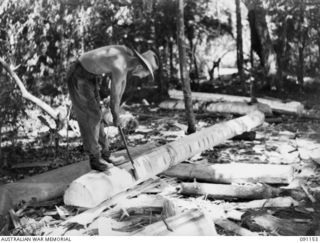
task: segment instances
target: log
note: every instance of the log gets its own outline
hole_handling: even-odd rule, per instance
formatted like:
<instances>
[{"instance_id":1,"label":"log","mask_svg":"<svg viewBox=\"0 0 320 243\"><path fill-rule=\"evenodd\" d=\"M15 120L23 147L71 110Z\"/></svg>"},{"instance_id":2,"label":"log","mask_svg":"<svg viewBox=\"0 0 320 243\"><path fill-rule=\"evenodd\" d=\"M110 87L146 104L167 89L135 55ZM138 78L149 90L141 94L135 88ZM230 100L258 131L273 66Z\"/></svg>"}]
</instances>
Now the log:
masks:
<instances>
[{"instance_id":1,"label":"log","mask_svg":"<svg viewBox=\"0 0 320 243\"><path fill-rule=\"evenodd\" d=\"M0 201L0 215L4 215L8 213L8 210L14 207L22 201L26 202L35 200L40 201L49 200L61 196L71 182L78 177L90 171L90 167L88 161L85 161L78 163L59 168L45 173L34 176L12 183L6 184L0 187L1 198Z\"/></svg>"},{"instance_id":2,"label":"log","mask_svg":"<svg viewBox=\"0 0 320 243\"><path fill-rule=\"evenodd\" d=\"M293 220L288 219L284 219L273 216L264 210L257 212L253 211L253 212L249 211L244 214L242 218L243 224L247 225L251 230L256 231L267 231L274 235L295 236L307 235L308 231L311 230L311 225L306 224L298 223Z\"/></svg>"},{"instance_id":3,"label":"log","mask_svg":"<svg viewBox=\"0 0 320 243\"><path fill-rule=\"evenodd\" d=\"M278 197L282 190L278 188L274 188L266 185L261 184L239 185L212 184L204 183L181 183L179 186L179 193L185 195L197 195L195 196L205 195L210 198L215 199L222 199L226 200L231 199L258 199Z\"/></svg>"},{"instance_id":4,"label":"log","mask_svg":"<svg viewBox=\"0 0 320 243\"><path fill-rule=\"evenodd\" d=\"M288 102L284 102L280 100L257 98L258 102L264 104L268 105L271 107L272 111L280 113L289 114L295 114L299 115L303 113L304 111L304 106L299 102L294 101ZM192 94L193 100L208 101L222 101L220 100L231 102L245 102L249 103L251 99L250 97L246 97L229 95L209 93L192 92ZM169 92L169 96L174 99L179 99L180 101L183 97L183 96L182 92L177 90L170 90Z\"/></svg>"},{"instance_id":5,"label":"log","mask_svg":"<svg viewBox=\"0 0 320 243\"><path fill-rule=\"evenodd\" d=\"M255 200L248 202L236 203L226 206L226 210L228 208L239 209L243 209L262 208L266 208L270 207L281 208L296 206L300 205L299 204L299 202L298 202L291 197L278 197L276 198L265 199L259 200Z\"/></svg>"},{"instance_id":6,"label":"log","mask_svg":"<svg viewBox=\"0 0 320 243\"><path fill-rule=\"evenodd\" d=\"M249 131L262 124L264 117L263 113L256 111L245 116L205 128L198 132L184 137L175 141L159 147L144 154L134 159L134 168L137 181L143 181L158 174L179 163L207 149L209 149L216 145L220 144L229 139L244 132ZM86 183L91 183L95 186L95 180L93 174L88 174L70 184L64 195L65 204L70 205L84 207L95 207L107 199L113 196L115 191L120 192L111 188L105 187L101 188L89 185ZM96 194L102 194L105 196L104 200ZM83 191L83 188L90 188L93 190L87 190ZM98 174L94 174L97 176L97 180L101 179ZM126 175L129 181L129 175ZM103 177L107 180L109 177ZM110 183L111 186L116 183ZM83 194L87 192L87 196Z\"/></svg>"},{"instance_id":7,"label":"log","mask_svg":"<svg viewBox=\"0 0 320 243\"><path fill-rule=\"evenodd\" d=\"M255 232L252 232L249 230L239 226L239 225L229 220L225 219L216 219L215 222L215 224L219 226L225 230L228 231L232 232L237 235L244 236L259 236L259 234Z\"/></svg>"},{"instance_id":8,"label":"log","mask_svg":"<svg viewBox=\"0 0 320 243\"><path fill-rule=\"evenodd\" d=\"M214 183L226 183L228 184L238 182L243 182L275 184L289 184L293 177L294 170L292 166L288 165L260 164L252 164L238 163L206 165L185 163L180 164L175 166L164 172L163 174L170 177L175 177L183 181L193 181L195 178L199 181Z\"/></svg>"},{"instance_id":9,"label":"log","mask_svg":"<svg viewBox=\"0 0 320 243\"><path fill-rule=\"evenodd\" d=\"M13 208L22 201L28 202L36 200L37 202L50 200L57 197L62 196L70 183L77 178L89 172L90 172L89 160L86 160L81 162L59 168L37 175L12 183L7 184L0 186L0 215L4 215L8 213L9 209ZM131 153L133 158L138 156L157 147L157 142L135 147L128 147ZM124 156L123 160L118 162L117 167L130 170L132 167L129 161L125 149L112 154L116 156Z\"/></svg>"},{"instance_id":10,"label":"log","mask_svg":"<svg viewBox=\"0 0 320 243\"><path fill-rule=\"evenodd\" d=\"M84 176L82 176L74 181L72 183L66 191L64 195L64 203L67 205L73 205L74 200L82 201L84 202L78 205L78 206L90 208L97 206L97 202L101 202L120 192L125 190L129 188L134 183L134 179L132 175L126 170L113 167L109 171L105 172L92 171Z\"/></svg>"},{"instance_id":11,"label":"log","mask_svg":"<svg viewBox=\"0 0 320 243\"><path fill-rule=\"evenodd\" d=\"M168 218L164 221L160 221L145 227L144 229L133 233L133 235L138 236L209 236L216 235L215 231L211 224L209 223L201 212L197 210L191 210L184 213Z\"/></svg>"},{"instance_id":12,"label":"log","mask_svg":"<svg viewBox=\"0 0 320 243\"><path fill-rule=\"evenodd\" d=\"M272 109L267 105L259 103L251 105L244 102L216 102L218 101L213 102L193 101L193 111L197 111L213 113L228 113L241 115L245 115L250 113L256 110L258 110L269 116L272 115ZM163 109L185 110L184 102L181 100L167 100L160 103L159 107Z\"/></svg>"}]
</instances>

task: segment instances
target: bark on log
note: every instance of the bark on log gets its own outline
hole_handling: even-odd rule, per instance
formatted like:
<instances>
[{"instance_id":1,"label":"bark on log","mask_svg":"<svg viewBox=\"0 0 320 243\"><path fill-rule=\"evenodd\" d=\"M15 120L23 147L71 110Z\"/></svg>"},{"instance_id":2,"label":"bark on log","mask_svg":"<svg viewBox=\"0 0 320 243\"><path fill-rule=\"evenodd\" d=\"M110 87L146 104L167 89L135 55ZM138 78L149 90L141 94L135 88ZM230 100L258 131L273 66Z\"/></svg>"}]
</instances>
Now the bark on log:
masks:
<instances>
[{"instance_id":1,"label":"bark on log","mask_svg":"<svg viewBox=\"0 0 320 243\"><path fill-rule=\"evenodd\" d=\"M216 221L215 219L215 224L219 226L225 230L228 231L235 233L236 235L245 236L259 236L259 234L255 232L251 232L251 231L242 227L241 227L235 223L229 220L225 219L217 219Z\"/></svg>"},{"instance_id":2,"label":"bark on log","mask_svg":"<svg viewBox=\"0 0 320 243\"><path fill-rule=\"evenodd\" d=\"M163 173L164 175L172 177L176 177L181 180L189 181L193 181L195 178L200 181L215 183L228 183L243 182L275 184L289 184L292 179L293 175L293 167L289 165L253 164L236 163L224 164L203 165L197 164L182 163L171 168Z\"/></svg>"},{"instance_id":3,"label":"bark on log","mask_svg":"<svg viewBox=\"0 0 320 243\"><path fill-rule=\"evenodd\" d=\"M61 196L67 188L70 183L77 178L91 171L88 160L62 167L48 172L31 177L12 183L0 186L0 215L4 215L7 214L8 210L14 207L22 201L28 202L29 200L44 201L52 199ZM133 158L138 156L157 147L156 142L136 147L128 147L131 153ZM123 160L119 162L117 166L126 170L130 170L132 167L129 161L125 149L112 154L116 156L124 156Z\"/></svg>"},{"instance_id":4,"label":"bark on log","mask_svg":"<svg viewBox=\"0 0 320 243\"><path fill-rule=\"evenodd\" d=\"M140 236L144 235L145 236L188 236L186 235L193 236L209 236L216 235L216 233L212 226L207 220L201 212L197 210L190 210L188 212L168 218L164 221L160 221L146 227L142 230L134 233L133 235Z\"/></svg>"},{"instance_id":5,"label":"bark on log","mask_svg":"<svg viewBox=\"0 0 320 243\"><path fill-rule=\"evenodd\" d=\"M278 188L274 188L266 185L261 184L243 185L229 185L219 184L197 183L181 183L179 186L179 190L178 192L184 195L205 195L210 198L217 199L222 199L226 200L231 199L258 199L278 197L282 190Z\"/></svg>"},{"instance_id":6,"label":"bark on log","mask_svg":"<svg viewBox=\"0 0 320 243\"><path fill-rule=\"evenodd\" d=\"M257 98L258 102L264 104L269 105L274 112L289 114L298 114L298 115L302 114L304 110L304 106L299 102L293 101L284 103L283 101L279 100L274 100L262 98ZM237 96L220 94L206 93L197 92L193 92L192 94L193 100L206 101L217 101L240 102L250 102L250 97ZM180 99L180 101L183 97L181 91L175 90L170 90L169 93L170 97L174 99Z\"/></svg>"},{"instance_id":7,"label":"bark on log","mask_svg":"<svg viewBox=\"0 0 320 243\"><path fill-rule=\"evenodd\" d=\"M196 133L189 135L171 143L164 145L156 149L134 159L134 169L138 180L143 181L162 172L175 165L205 150L222 143L228 139L247 131L249 131L262 124L264 117L263 113L256 111L248 115L212 126L204 129ZM98 205L103 201L111 197L116 190L107 187L99 188L86 184L89 183L96 184L93 174L83 175L84 178L80 178L72 183L66 191L64 196L65 204L84 207L93 207ZM88 194L85 197L83 190L84 187L92 188L92 191L87 191ZM105 195L104 200L95 194L101 194ZM99 179L100 181L100 176L96 174ZM129 181L129 175L126 175ZM109 194L104 192L110 192ZM83 195L80 197L77 195Z\"/></svg>"},{"instance_id":8,"label":"bark on log","mask_svg":"<svg viewBox=\"0 0 320 243\"><path fill-rule=\"evenodd\" d=\"M194 111L198 111L214 113L229 113L241 115L245 115L250 113L256 110L260 110L262 112L267 115L272 115L272 111L270 107L267 105L259 103L257 104L250 105L244 102L238 102L240 101L232 102L206 102L197 101L193 102L193 109ZM181 100L167 100L160 103L159 107L163 109L185 110L185 106L183 101Z\"/></svg>"}]
</instances>

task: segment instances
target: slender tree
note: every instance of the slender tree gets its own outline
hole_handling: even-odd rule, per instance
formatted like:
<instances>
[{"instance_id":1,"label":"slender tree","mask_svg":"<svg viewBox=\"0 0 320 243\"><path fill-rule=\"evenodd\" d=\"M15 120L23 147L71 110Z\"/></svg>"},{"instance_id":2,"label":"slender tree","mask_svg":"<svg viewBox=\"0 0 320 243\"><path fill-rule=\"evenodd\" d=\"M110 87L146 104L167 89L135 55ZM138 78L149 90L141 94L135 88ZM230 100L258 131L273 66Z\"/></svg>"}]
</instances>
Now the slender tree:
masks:
<instances>
[{"instance_id":1,"label":"slender tree","mask_svg":"<svg viewBox=\"0 0 320 243\"><path fill-rule=\"evenodd\" d=\"M299 27L298 32L299 36L298 51L298 59L297 76L298 82L301 86L303 85L304 73L304 67L305 63L304 56L304 52L306 41L306 29L304 25L305 13L305 4L304 0L301 0L299 4L300 4L299 23Z\"/></svg>"},{"instance_id":2,"label":"slender tree","mask_svg":"<svg viewBox=\"0 0 320 243\"><path fill-rule=\"evenodd\" d=\"M186 114L188 125L188 134L193 133L196 131L195 124L195 118L192 107L192 98L190 85L190 81L187 68L186 49L185 43L184 42L185 38L184 15L184 0L179 0L178 9L179 7L178 16L178 43L179 53L180 71L182 87L184 95L184 100L185 104Z\"/></svg>"},{"instance_id":3,"label":"slender tree","mask_svg":"<svg viewBox=\"0 0 320 243\"><path fill-rule=\"evenodd\" d=\"M236 19L237 25L236 23L237 29L237 63L238 73L241 81L244 85L243 68L243 47L242 30L241 15L240 0L235 0L236 8Z\"/></svg>"}]
</instances>

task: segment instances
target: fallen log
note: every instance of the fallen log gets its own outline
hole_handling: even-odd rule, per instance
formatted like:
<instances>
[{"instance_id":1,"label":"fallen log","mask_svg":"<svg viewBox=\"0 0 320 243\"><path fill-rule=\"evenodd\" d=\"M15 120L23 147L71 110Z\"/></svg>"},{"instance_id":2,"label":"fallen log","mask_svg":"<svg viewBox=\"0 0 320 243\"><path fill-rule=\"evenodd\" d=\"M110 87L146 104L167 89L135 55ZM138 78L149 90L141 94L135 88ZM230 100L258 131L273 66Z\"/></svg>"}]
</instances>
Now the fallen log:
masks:
<instances>
[{"instance_id":1,"label":"fallen log","mask_svg":"<svg viewBox=\"0 0 320 243\"><path fill-rule=\"evenodd\" d=\"M250 113L256 110L260 111L267 115L272 115L272 109L267 105L259 103L250 105L244 102L213 102L193 101L193 110L196 111L215 113L228 113L241 115L245 115ZM167 100L160 103L159 107L163 109L185 110L184 102L181 100Z\"/></svg>"},{"instance_id":2,"label":"fallen log","mask_svg":"<svg viewBox=\"0 0 320 243\"><path fill-rule=\"evenodd\" d=\"M249 211L244 214L242 218L243 224L248 226L251 230L256 231L260 231L264 232L265 231L269 232L274 235L293 236L299 236L306 235L312 229L311 225L306 224L298 223L293 220L288 219L284 219L276 217L263 210L258 212L253 211Z\"/></svg>"},{"instance_id":3,"label":"fallen log","mask_svg":"<svg viewBox=\"0 0 320 243\"><path fill-rule=\"evenodd\" d=\"M139 236L189 236L211 236L216 235L215 229L212 226L207 220L203 214L203 213L197 210L190 210L190 211L168 218L164 221L160 221L151 225L147 226L142 230L137 231L132 235Z\"/></svg>"},{"instance_id":4,"label":"fallen log","mask_svg":"<svg viewBox=\"0 0 320 243\"><path fill-rule=\"evenodd\" d=\"M207 149L209 149L216 145L220 144L229 139L244 132L249 131L262 124L264 117L263 113L256 111L245 116L205 128L198 132L187 136L146 153L134 159L134 167L136 176L138 180L143 181L162 172L175 165ZM118 189L105 187L101 188L89 185L90 184L96 185L93 173L86 175L70 184L64 195L65 204L70 205L84 207L95 207L105 200L114 195L113 192L121 192ZM105 196L104 200L100 197L96 194L102 194ZM95 174L100 179L100 175ZM111 186L116 183L110 183ZM128 174L125 178L129 178Z\"/></svg>"},{"instance_id":5,"label":"fallen log","mask_svg":"<svg viewBox=\"0 0 320 243\"><path fill-rule=\"evenodd\" d=\"M195 178L199 181L215 183L226 183L228 184L238 182L243 182L275 184L289 184L293 177L294 170L292 166L288 165L259 164L232 163L228 164L218 164L206 165L185 163L181 163L171 168L163 173L165 175L171 177L175 177L181 180L186 181L193 181Z\"/></svg>"},{"instance_id":6,"label":"fallen log","mask_svg":"<svg viewBox=\"0 0 320 243\"><path fill-rule=\"evenodd\" d=\"M231 199L258 199L278 197L282 190L278 188L274 188L266 185L261 184L239 185L212 184L204 183L180 183L178 193L185 195L195 195L199 196L201 195L205 195L210 198L215 199L222 199L226 200Z\"/></svg>"},{"instance_id":7,"label":"fallen log","mask_svg":"<svg viewBox=\"0 0 320 243\"><path fill-rule=\"evenodd\" d=\"M244 236L259 236L259 234L255 232L253 232L245 228L241 227L237 224L229 220L225 219L216 219L215 222L215 224L219 226L225 230L233 233L237 235Z\"/></svg>"},{"instance_id":8,"label":"fallen log","mask_svg":"<svg viewBox=\"0 0 320 243\"><path fill-rule=\"evenodd\" d=\"M269 105L274 112L289 114L296 114L301 115L304 111L304 106L299 102L294 101L288 102L284 102L280 100L257 98L258 102L264 104ZM246 97L229 95L209 93L192 92L192 96L193 100L208 101L217 101L240 102L250 102L251 98L250 97ZM174 99L178 99L182 100L183 99L183 95L181 91L175 90L169 90L169 96Z\"/></svg>"},{"instance_id":9,"label":"fallen log","mask_svg":"<svg viewBox=\"0 0 320 243\"><path fill-rule=\"evenodd\" d=\"M68 186L71 181L86 173L90 171L90 167L88 161L84 161L79 163L70 165L51 171L31 177L21 180L17 182L6 184L0 187L1 196L0 203L0 215L5 215L8 211L19 203L23 201L27 202L37 200L35 201L40 201L49 200L61 196Z\"/></svg>"},{"instance_id":10,"label":"fallen log","mask_svg":"<svg viewBox=\"0 0 320 243\"><path fill-rule=\"evenodd\" d=\"M265 199L259 200L254 200L249 202L233 203L229 205L226 206L226 209L230 208L235 209L243 209L262 208L266 208L270 207L279 208L284 208L288 207L297 206L299 205L299 202L298 202L291 197L278 197L276 198Z\"/></svg>"},{"instance_id":11,"label":"fallen log","mask_svg":"<svg viewBox=\"0 0 320 243\"><path fill-rule=\"evenodd\" d=\"M0 186L0 215L4 215L8 213L8 210L14 207L21 202L38 201L36 202L46 201L61 196L73 180L91 171L88 160L86 160L81 162L69 165L34 176L12 183L7 184ZM138 156L157 147L157 142L135 147L129 147L131 153L133 158ZM112 154L118 157L123 156L123 160L118 162L117 167L129 170L133 167L130 164L125 150L121 150Z\"/></svg>"}]
</instances>

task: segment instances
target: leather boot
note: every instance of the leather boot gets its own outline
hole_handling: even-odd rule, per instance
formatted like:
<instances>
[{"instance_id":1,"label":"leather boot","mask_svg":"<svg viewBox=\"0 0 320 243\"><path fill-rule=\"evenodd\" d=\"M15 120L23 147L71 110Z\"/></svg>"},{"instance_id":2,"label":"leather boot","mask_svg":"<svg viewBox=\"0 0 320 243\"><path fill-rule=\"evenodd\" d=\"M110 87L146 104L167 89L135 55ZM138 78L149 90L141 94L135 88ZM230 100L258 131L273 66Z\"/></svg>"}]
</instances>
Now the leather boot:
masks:
<instances>
[{"instance_id":1,"label":"leather boot","mask_svg":"<svg viewBox=\"0 0 320 243\"><path fill-rule=\"evenodd\" d=\"M90 165L93 170L102 171L106 171L113 167L115 167L110 163L109 163L99 156L96 156L90 155Z\"/></svg>"},{"instance_id":2,"label":"leather boot","mask_svg":"<svg viewBox=\"0 0 320 243\"><path fill-rule=\"evenodd\" d=\"M123 156L117 157L112 156L110 151L106 149L105 149L101 151L101 157L109 163L114 164L112 165L117 165L121 162L124 161L124 157Z\"/></svg>"}]
</instances>

